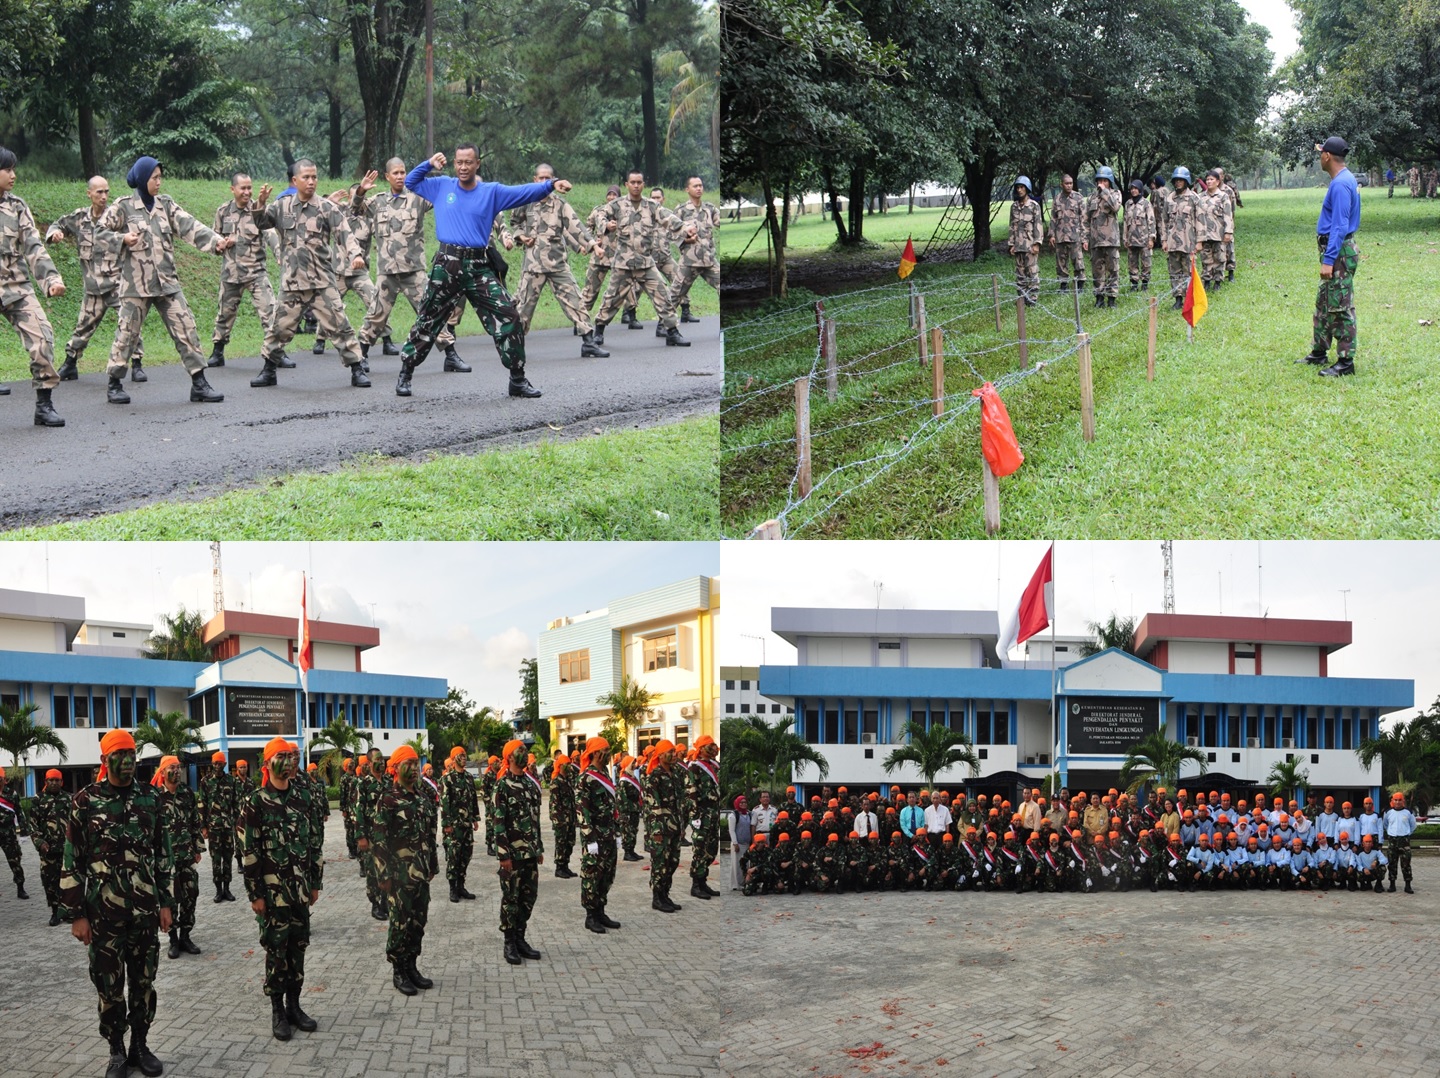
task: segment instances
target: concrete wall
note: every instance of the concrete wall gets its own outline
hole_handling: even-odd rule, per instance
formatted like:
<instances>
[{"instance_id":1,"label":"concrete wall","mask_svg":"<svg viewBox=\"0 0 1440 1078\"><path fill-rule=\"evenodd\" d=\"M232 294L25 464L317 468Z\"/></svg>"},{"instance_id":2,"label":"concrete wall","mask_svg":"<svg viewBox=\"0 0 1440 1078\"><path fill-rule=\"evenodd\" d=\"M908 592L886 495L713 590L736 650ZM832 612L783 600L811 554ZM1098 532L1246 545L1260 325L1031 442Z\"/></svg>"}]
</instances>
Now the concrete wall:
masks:
<instances>
[{"instance_id":1,"label":"concrete wall","mask_svg":"<svg viewBox=\"0 0 1440 1078\"><path fill-rule=\"evenodd\" d=\"M1197 641L1170 641L1168 645L1169 658L1168 670L1179 673L1229 673L1229 645L1225 642ZM1267 669L1265 673L1272 673Z\"/></svg>"},{"instance_id":2,"label":"concrete wall","mask_svg":"<svg viewBox=\"0 0 1440 1078\"><path fill-rule=\"evenodd\" d=\"M1260 650L1261 673L1266 676L1302 676L1315 677L1320 675L1319 662L1319 648L1311 646L1281 645L1263 644Z\"/></svg>"},{"instance_id":3,"label":"concrete wall","mask_svg":"<svg viewBox=\"0 0 1440 1078\"><path fill-rule=\"evenodd\" d=\"M0 650L52 653L63 653L66 649L63 626L47 622L0 618Z\"/></svg>"}]
</instances>

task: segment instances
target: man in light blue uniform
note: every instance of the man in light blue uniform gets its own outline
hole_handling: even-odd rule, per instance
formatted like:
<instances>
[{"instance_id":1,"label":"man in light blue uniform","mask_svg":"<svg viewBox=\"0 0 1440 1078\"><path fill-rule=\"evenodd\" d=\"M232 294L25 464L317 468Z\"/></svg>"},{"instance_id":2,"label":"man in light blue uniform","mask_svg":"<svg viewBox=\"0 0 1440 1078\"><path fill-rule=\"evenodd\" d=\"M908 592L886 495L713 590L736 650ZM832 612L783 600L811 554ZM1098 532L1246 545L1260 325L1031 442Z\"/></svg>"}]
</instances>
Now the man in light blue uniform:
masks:
<instances>
[{"instance_id":1,"label":"man in light blue uniform","mask_svg":"<svg viewBox=\"0 0 1440 1078\"><path fill-rule=\"evenodd\" d=\"M1347 887L1353 891L1358 889L1356 861L1356 849L1351 843L1351 831L1342 828L1339 834L1339 843L1335 851L1335 879L1338 886Z\"/></svg>"},{"instance_id":2,"label":"man in light blue uniform","mask_svg":"<svg viewBox=\"0 0 1440 1078\"><path fill-rule=\"evenodd\" d=\"M1292 886L1307 890L1312 888L1314 881L1314 857L1305 847L1303 838L1297 837L1292 840L1291 846L1290 867L1292 878Z\"/></svg>"},{"instance_id":3,"label":"man in light blue uniform","mask_svg":"<svg viewBox=\"0 0 1440 1078\"><path fill-rule=\"evenodd\" d=\"M1318 835L1316 848L1313 854L1313 861L1317 880L1322 890L1328 890L1335 877L1336 865L1336 849L1330 845L1329 839L1325 832L1321 831Z\"/></svg>"},{"instance_id":4,"label":"man in light blue uniform","mask_svg":"<svg viewBox=\"0 0 1440 1078\"><path fill-rule=\"evenodd\" d=\"M1415 814L1406 806L1404 794L1397 792L1392 795L1390 808L1384 816L1385 832L1389 839L1388 872L1390 893L1395 891L1397 868L1402 871L1405 883L1404 892L1413 895L1410 842L1417 825Z\"/></svg>"},{"instance_id":5,"label":"man in light blue uniform","mask_svg":"<svg viewBox=\"0 0 1440 1078\"><path fill-rule=\"evenodd\" d=\"M1366 797L1363 802L1364 810L1359 817L1361 841L1366 835L1371 836L1377 849L1384 843L1384 830L1383 819L1375 810L1373 798Z\"/></svg>"},{"instance_id":6,"label":"man in light blue uniform","mask_svg":"<svg viewBox=\"0 0 1440 1078\"><path fill-rule=\"evenodd\" d=\"M1280 835L1272 835L1270 849L1266 851L1266 876L1270 885L1288 889L1294 884L1290 871L1291 853L1282 843Z\"/></svg>"},{"instance_id":7,"label":"man in light blue uniform","mask_svg":"<svg viewBox=\"0 0 1440 1078\"><path fill-rule=\"evenodd\" d=\"M1362 837L1362 845L1356 856L1356 874L1360 889L1369 890L1372 883L1375 893L1383 893L1383 881L1387 860L1383 852L1378 849L1374 837L1368 834Z\"/></svg>"},{"instance_id":8,"label":"man in light blue uniform","mask_svg":"<svg viewBox=\"0 0 1440 1078\"><path fill-rule=\"evenodd\" d=\"M1328 795L1324 800L1324 809L1315 819L1317 831L1325 835L1332 848L1337 841L1339 816L1334 810L1334 798Z\"/></svg>"},{"instance_id":9,"label":"man in light blue uniform","mask_svg":"<svg viewBox=\"0 0 1440 1078\"><path fill-rule=\"evenodd\" d=\"M1332 136L1319 146L1321 166L1331 178L1317 224L1317 238L1320 256L1320 282L1314 310L1312 350L1300 361L1320 366L1321 376L1353 375L1357 332L1353 293L1353 279L1358 263L1358 255L1352 239L1360 224L1360 199L1357 181L1345 165L1349 147L1343 138ZM1333 339L1338 354L1336 363L1326 367L1329 345Z\"/></svg>"}]
</instances>

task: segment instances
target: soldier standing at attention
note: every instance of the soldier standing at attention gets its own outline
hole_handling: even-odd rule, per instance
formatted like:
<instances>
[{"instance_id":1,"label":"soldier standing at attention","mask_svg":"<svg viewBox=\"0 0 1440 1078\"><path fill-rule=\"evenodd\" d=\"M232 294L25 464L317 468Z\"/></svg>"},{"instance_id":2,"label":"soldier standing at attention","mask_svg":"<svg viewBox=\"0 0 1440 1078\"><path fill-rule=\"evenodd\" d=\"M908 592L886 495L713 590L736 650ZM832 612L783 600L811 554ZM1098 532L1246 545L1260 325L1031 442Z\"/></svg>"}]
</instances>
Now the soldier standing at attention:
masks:
<instances>
[{"instance_id":1,"label":"soldier standing at attention","mask_svg":"<svg viewBox=\"0 0 1440 1078\"><path fill-rule=\"evenodd\" d=\"M60 908L60 885L66 832L72 799L62 790L63 775L58 769L48 769L45 774L44 788L32 806L29 816L32 839L40 856L42 888L52 912L49 925L53 927L61 923Z\"/></svg>"},{"instance_id":2,"label":"soldier standing at attention","mask_svg":"<svg viewBox=\"0 0 1440 1078\"><path fill-rule=\"evenodd\" d=\"M384 908L383 895L378 885L373 854L373 812L387 782L384 756L378 748L371 748L367 772L360 780L357 792L356 815L357 845L361 853L361 867L366 883L366 890L371 906L371 917L377 920L387 920L388 916Z\"/></svg>"},{"instance_id":3,"label":"soldier standing at attention","mask_svg":"<svg viewBox=\"0 0 1440 1078\"><path fill-rule=\"evenodd\" d=\"M1190 272L1197 246L1197 223L1200 210L1199 197L1190 188L1190 173L1187 167L1179 166L1173 171L1171 179L1172 189L1165 198L1163 246L1167 255L1167 263L1174 309L1181 310L1190 278Z\"/></svg>"},{"instance_id":4,"label":"soldier standing at attention","mask_svg":"<svg viewBox=\"0 0 1440 1078\"><path fill-rule=\"evenodd\" d=\"M251 208L254 181L245 173L235 173L231 185L232 199L215 210L212 231L223 237L234 237L233 246L224 252L217 313L212 336L212 352L207 361L207 368L224 367L224 349L229 340L243 295L248 291L264 332L268 334L275 316L276 302L267 271L265 250L268 241L278 255L279 245L274 233L264 234L256 224ZM286 359L284 365L293 366L293 362Z\"/></svg>"},{"instance_id":5,"label":"soldier standing at attention","mask_svg":"<svg viewBox=\"0 0 1440 1078\"><path fill-rule=\"evenodd\" d=\"M1152 267L1152 249L1157 245L1154 209L1143 194L1143 184L1137 178L1129 184L1124 209L1123 227L1125 244L1128 252L1127 265L1131 292L1148 290Z\"/></svg>"},{"instance_id":6,"label":"soldier standing at attention","mask_svg":"<svg viewBox=\"0 0 1440 1078\"><path fill-rule=\"evenodd\" d=\"M680 324L697 323L701 320L692 316L688 298L690 289L697 277L702 278L718 293L720 281L716 252L716 235L720 222L719 210L714 204L703 202L704 184L702 177L692 176L687 179L687 201L674 212L682 226L679 263L671 285L670 300L672 307L680 307Z\"/></svg>"},{"instance_id":7,"label":"soldier standing at attention","mask_svg":"<svg viewBox=\"0 0 1440 1078\"><path fill-rule=\"evenodd\" d=\"M405 995L415 995L417 990L433 988L433 981L418 972L416 965L421 952L430 899L429 884L437 870L435 843L435 802L419 784L420 766L417 751L406 743L394 752L389 763L395 768L395 780L380 797L374 814L373 845L378 885L388 898L389 924L385 953L393 968L393 986Z\"/></svg>"},{"instance_id":8,"label":"soldier standing at attention","mask_svg":"<svg viewBox=\"0 0 1440 1078\"><path fill-rule=\"evenodd\" d=\"M450 901L473 900L476 896L466 889L465 881L474 846L474 833L479 829L479 807L475 781L468 771L468 754L463 746L454 746L449 755L449 769L442 778L440 812Z\"/></svg>"},{"instance_id":9,"label":"soldier standing at attention","mask_svg":"<svg viewBox=\"0 0 1440 1078\"><path fill-rule=\"evenodd\" d=\"M319 898L322 887L323 862L309 807L303 793L293 784L299 768L299 748L278 736L266 744L263 753L262 785L250 794L242 810L245 889L260 928L260 942L267 956L263 990L272 1003L272 1035L280 1041L290 1040L293 1027L312 1033L318 1026L300 1007L300 993L304 979L304 957L310 934L310 908Z\"/></svg>"},{"instance_id":10,"label":"soldier standing at attention","mask_svg":"<svg viewBox=\"0 0 1440 1078\"><path fill-rule=\"evenodd\" d=\"M1060 292L1068 291L1071 286L1071 275L1073 270L1075 291L1083 292L1085 285L1084 257L1081 251L1086 240L1084 206L1084 197L1074 190L1074 178L1066 173L1061 180L1061 190L1052 201L1049 244L1055 251Z\"/></svg>"},{"instance_id":11,"label":"soldier standing at attention","mask_svg":"<svg viewBox=\"0 0 1440 1078\"><path fill-rule=\"evenodd\" d=\"M619 787L621 821L623 842L623 858L626 862L643 860L634 850L641 816L642 788L634 770L636 761L634 757L627 755L622 758L620 766Z\"/></svg>"},{"instance_id":12,"label":"soldier standing at attention","mask_svg":"<svg viewBox=\"0 0 1440 1078\"><path fill-rule=\"evenodd\" d=\"M720 789L716 761L719 749L713 738L707 734L695 741L696 758L688 770L687 781L690 807L692 814L691 825L694 838L690 871L692 881L691 894L702 899L719 897L720 892L708 886L708 872L718 853L720 821Z\"/></svg>"},{"instance_id":13,"label":"soldier standing at attention","mask_svg":"<svg viewBox=\"0 0 1440 1078\"><path fill-rule=\"evenodd\" d=\"M339 782L339 801L346 841L348 855L351 860L355 859L358 855L354 825L354 815L353 810L356 782L354 771L354 760L350 757L345 757L342 762L342 772Z\"/></svg>"},{"instance_id":14,"label":"soldier standing at attention","mask_svg":"<svg viewBox=\"0 0 1440 1078\"><path fill-rule=\"evenodd\" d=\"M1039 290L1038 257L1044 230L1040 204L1030 197L1031 180L1023 175L1018 177L1012 189L1013 197L1009 214L1009 252L1014 257L1017 293L1027 307L1036 305Z\"/></svg>"},{"instance_id":15,"label":"soldier standing at attention","mask_svg":"<svg viewBox=\"0 0 1440 1078\"><path fill-rule=\"evenodd\" d=\"M13 799L6 793L4 785L5 771L0 767L0 848L4 851L12 873L12 878L16 885L18 899L25 900L29 898L24 886L24 872L18 840L18 832L21 828L22 819L20 806L17 799Z\"/></svg>"},{"instance_id":16,"label":"soldier standing at attention","mask_svg":"<svg viewBox=\"0 0 1440 1078\"><path fill-rule=\"evenodd\" d=\"M61 888L62 918L72 924L72 935L87 947L90 977L98 992L100 1032L112 1049L105 1078L125 1078L129 1066L137 1066L149 1078L163 1074L163 1064L149 1051L146 1041L157 1008L153 984L158 962L157 929L168 932L173 920L172 854L163 826L159 792L134 783L135 743L130 731L112 728L100 741L102 765L96 782L75 795L68 823ZM132 1040L126 1053L127 981L129 988L128 1017Z\"/></svg>"},{"instance_id":17,"label":"soldier standing at attention","mask_svg":"<svg viewBox=\"0 0 1440 1078\"><path fill-rule=\"evenodd\" d=\"M1414 812L1406 806L1404 793L1392 792L1390 807L1384 816L1384 830L1388 845L1388 866L1389 892L1394 893L1396 886L1396 875L1398 870L1403 876L1405 894L1413 894L1410 842L1417 824Z\"/></svg>"},{"instance_id":18,"label":"soldier standing at attention","mask_svg":"<svg viewBox=\"0 0 1440 1078\"><path fill-rule=\"evenodd\" d=\"M177 205L171 197L160 193L163 169L156 159L142 155L127 173L127 184L136 191L112 203L100 222L102 242L122 242L119 326L107 364L107 402L121 404L131 403L121 384L129 360L139 346L144 320L151 308L157 310L192 380L190 402L215 403L225 398L208 384L195 321L179 283L173 246L178 237L206 253L222 254L235 243L235 236L221 238Z\"/></svg>"},{"instance_id":19,"label":"soldier standing at attention","mask_svg":"<svg viewBox=\"0 0 1440 1078\"><path fill-rule=\"evenodd\" d=\"M1201 210L1198 220L1198 236L1201 246L1202 278L1208 291L1215 292L1224 281L1226 244L1233 239L1233 208L1229 197L1222 187L1219 170L1213 170L1205 176L1205 193L1201 196Z\"/></svg>"},{"instance_id":20,"label":"soldier standing at attention","mask_svg":"<svg viewBox=\"0 0 1440 1078\"><path fill-rule=\"evenodd\" d=\"M318 764L312 761L308 764L299 784L309 800L313 827L323 850L323 844L325 823L330 815L330 809L327 788L319 771Z\"/></svg>"},{"instance_id":21,"label":"soldier standing at attention","mask_svg":"<svg viewBox=\"0 0 1440 1078\"><path fill-rule=\"evenodd\" d=\"M335 253L335 270L341 302L347 293L352 292L359 296L366 314L375 307L377 293L374 283L370 280L368 263L372 233L372 223L366 215L352 213L347 216L351 232L362 253L366 263L358 268L346 261L338 247ZM359 183L351 185L349 189L333 192L328 199L337 206L350 206L356 200ZM325 337L318 332L312 348L313 355L323 355L325 350ZM387 320L379 328L385 341L389 342L391 331ZM362 367L368 374L368 357L362 353ZM384 354L399 354L393 349Z\"/></svg>"},{"instance_id":22,"label":"soldier standing at attention","mask_svg":"<svg viewBox=\"0 0 1440 1078\"><path fill-rule=\"evenodd\" d=\"M1096 189L1085 205L1085 238L1082 247L1091 253L1091 269L1095 290L1095 307L1115 307L1118 294L1118 274L1120 238L1119 213L1121 206L1121 195L1114 187L1114 171L1106 165L1096 170Z\"/></svg>"},{"instance_id":23,"label":"soldier standing at attention","mask_svg":"<svg viewBox=\"0 0 1440 1078\"><path fill-rule=\"evenodd\" d=\"M236 828L242 797L242 788L237 779L226 772L226 754L218 750L211 756L212 768L200 781L198 798L202 833L208 841L215 895L213 902L235 901L229 887L231 876L230 860L235 851Z\"/></svg>"},{"instance_id":24,"label":"soldier standing at attention","mask_svg":"<svg viewBox=\"0 0 1440 1078\"><path fill-rule=\"evenodd\" d=\"M604 209L602 205L594 207L586 220L586 227L597 236L600 246L588 263L585 284L581 294L581 303L588 315L601 293L618 249L618 237L615 233L605 231L601 219ZM613 202L621 193L620 186L612 185L606 191L606 203Z\"/></svg>"},{"instance_id":25,"label":"soldier standing at attention","mask_svg":"<svg viewBox=\"0 0 1440 1078\"><path fill-rule=\"evenodd\" d=\"M619 832L619 791L606 772L611 750L608 741L600 737L590 737L581 755L581 772L576 798L576 814L582 842L581 867L581 903L586 912L585 928L599 934L622 925L606 915L609 890L613 884L617 865L617 839Z\"/></svg>"},{"instance_id":26,"label":"soldier standing at attention","mask_svg":"<svg viewBox=\"0 0 1440 1078\"><path fill-rule=\"evenodd\" d=\"M35 425L63 427L65 422L54 411L50 395L60 379L53 366L53 331L26 275L26 265L43 294L53 298L64 294L65 286L44 247L32 213L27 204L12 193L15 184L17 159L13 152L0 146L0 313L15 329L30 359L32 383L36 391Z\"/></svg>"},{"instance_id":27,"label":"soldier standing at attention","mask_svg":"<svg viewBox=\"0 0 1440 1078\"><path fill-rule=\"evenodd\" d=\"M97 240L99 222L108 207L110 188L105 176L94 176L87 183L88 204L52 222L47 232L46 243L53 243L72 238L76 243L84 279L84 295L75 331L65 348L65 359L58 373L60 381L78 380L77 363L108 310L120 311L119 287L120 244L118 238L105 242ZM132 381L147 381L143 366L143 341L132 358Z\"/></svg>"},{"instance_id":28,"label":"soldier standing at attention","mask_svg":"<svg viewBox=\"0 0 1440 1078\"><path fill-rule=\"evenodd\" d=\"M538 960L543 956L525 940L526 927L538 894L539 867L543 862L543 841L540 825L541 790L537 781L525 771L528 751L523 741L515 739L506 743L502 753L505 769L496 785L493 821L498 869L502 889L500 927L505 939L503 954L507 964L518 965L525 959Z\"/></svg>"},{"instance_id":29,"label":"soldier standing at attention","mask_svg":"<svg viewBox=\"0 0 1440 1078\"><path fill-rule=\"evenodd\" d=\"M575 806L577 769L571 764L568 756L562 753L553 759L550 782L549 815L554 835L555 849L555 877L563 879L574 878L577 874L570 869L569 862L574 848L576 827Z\"/></svg>"},{"instance_id":30,"label":"soldier standing at attention","mask_svg":"<svg viewBox=\"0 0 1440 1078\"><path fill-rule=\"evenodd\" d=\"M241 813L250 795L257 788L249 773L249 765L247 760L242 758L237 760L234 766L235 783L234 848L237 869L243 877L243 852L242 843L243 837ZM231 877L227 869L226 877L227 881L226 887L227 899L234 900L229 891L228 881Z\"/></svg>"},{"instance_id":31,"label":"soldier standing at attention","mask_svg":"<svg viewBox=\"0 0 1440 1078\"><path fill-rule=\"evenodd\" d=\"M487 765L480 782L481 796L484 808L486 831L486 851L490 856L495 857L493 817L495 788L499 780L502 763L497 755L488 757Z\"/></svg>"},{"instance_id":32,"label":"soldier standing at attention","mask_svg":"<svg viewBox=\"0 0 1440 1078\"><path fill-rule=\"evenodd\" d=\"M647 830L652 859L651 872L652 908L667 913L678 912L682 907L671 900L669 894L673 875L680 859L679 839L683 823L681 815L684 796L684 777L674 766L676 748L672 742L663 739L654 745L647 771L649 776L647 800L650 806Z\"/></svg>"},{"instance_id":33,"label":"soldier standing at attention","mask_svg":"<svg viewBox=\"0 0 1440 1078\"><path fill-rule=\"evenodd\" d=\"M510 215L510 229L515 239L525 248L520 286L514 301L524 329L528 333L534 311L544 287L549 285L557 301L582 338L581 357L607 358L610 354L595 343L593 329L569 266L566 252L567 242L583 253L599 254L600 244L568 203L553 192L541 200L514 208ZM554 181L554 169L548 164L540 164L535 168L534 183Z\"/></svg>"},{"instance_id":34,"label":"soldier standing at attention","mask_svg":"<svg viewBox=\"0 0 1440 1078\"><path fill-rule=\"evenodd\" d=\"M1234 222L1234 210L1243 207L1238 188L1234 181L1234 177L1223 169L1217 169L1221 177L1223 190L1229 195L1231 206L1231 234L1225 244L1225 255L1226 281L1233 281L1236 266L1233 234Z\"/></svg>"},{"instance_id":35,"label":"soldier standing at attention","mask_svg":"<svg viewBox=\"0 0 1440 1078\"><path fill-rule=\"evenodd\" d=\"M602 227L608 232L617 232L619 243L609 284L596 319L596 343L604 344L604 329L620 308L627 292L643 290L651 299L657 313L668 346L689 346L690 342L682 337L666 289L666 284L655 264L653 255L656 232L679 232L679 221L661 205L643 198L643 173L637 170L628 174L625 195L605 205L601 212Z\"/></svg>"},{"instance_id":36,"label":"soldier standing at attention","mask_svg":"<svg viewBox=\"0 0 1440 1078\"><path fill-rule=\"evenodd\" d=\"M201 949L191 941L190 933L194 926L199 884L196 866L202 858L202 830L196 796L182 780L182 769L177 757L168 755L162 758L151 784L162 791L162 818L165 831L171 845L174 864L174 894L176 915L169 933L168 957L175 960L180 953L199 954Z\"/></svg>"},{"instance_id":37,"label":"soldier standing at attention","mask_svg":"<svg viewBox=\"0 0 1440 1078\"><path fill-rule=\"evenodd\" d=\"M1317 224L1317 242L1320 258L1320 281L1314 310L1312 350L1301 360L1320 367L1319 375L1332 377L1353 375L1357 332L1353 293L1353 277L1359 262L1353 238L1360 224L1360 196L1356 180L1347 167L1348 145L1344 139L1332 135L1320 148L1321 166L1331 178ZM1337 362L1327 367L1328 349L1333 339L1337 350Z\"/></svg>"}]
</instances>

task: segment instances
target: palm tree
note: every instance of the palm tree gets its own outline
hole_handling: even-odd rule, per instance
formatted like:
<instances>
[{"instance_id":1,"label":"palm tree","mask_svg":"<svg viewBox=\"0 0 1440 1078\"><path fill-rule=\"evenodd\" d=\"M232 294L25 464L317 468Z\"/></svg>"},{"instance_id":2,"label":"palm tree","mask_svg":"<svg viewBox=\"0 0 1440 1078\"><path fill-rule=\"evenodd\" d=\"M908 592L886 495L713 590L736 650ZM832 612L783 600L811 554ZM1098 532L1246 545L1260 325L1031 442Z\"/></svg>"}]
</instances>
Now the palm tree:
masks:
<instances>
[{"instance_id":1,"label":"palm tree","mask_svg":"<svg viewBox=\"0 0 1440 1078\"><path fill-rule=\"evenodd\" d=\"M1271 796L1284 796L1287 800L1295 797L1297 788L1309 786L1309 769L1302 768L1300 758L1296 757L1286 761L1276 761L1272 766L1265 780Z\"/></svg>"},{"instance_id":2,"label":"palm tree","mask_svg":"<svg viewBox=\"0 0 1440 1078\"><path fill-rule=\"evenodd\" d=\"M720 113L715 70L704 69L682 51L675 49L660 54L656 59L657 74L666 77L680 76L671 89L664 151L668 156L675 131L688 121L707 112L712 158L719 160ZM718 7L711 7L698 40L702 51L710 53L715 51L718 37Z\"/></svg>"},{"instance_id":3,"label":"palm tree","mask_svg":"<svg viewBox=\"0 0 1440 1078\"><path fill-rule=\"evenodd\" d=\"M972 777L980 772L979 760L968 737L962 732L943 725L934 725L927 730L924 724L913 719L907 721L901 731L908 743L891 751L882 764L887 775L907 763L915 765L925 780L926 786L933 786L937 775L951 767L962 764L967 766Z\"/></svg>"},{"instance_id":4,"label":"palm tree","mask_svg":"<svg viewBox=\"0 0 1440 1078\"><path fill-rule=\"evenodd\" d=\"M402 743L413 748L422 761L427 757L429 751L423 736L417 735Z\"/></svg>"},{"instance_id":5,"label":"palm tree","mask_svg":"<svg viewBox=\"0 0 1440 1078\"><path fill-rule=\"evenodd\" d=\"M651 705L655 697L649 690L628 675L623 675L619 689L597 697L597 703L609 708L616 722L628 738L633 728L651 715Z\"/></svg>"},{"instance_id":6,"label":"palm tree","mask_svg":"<svg viewBox=\"0 0 1440 1078\"><path fill-rule=\"evenodd\" d=\"M1409 721L1398 721L1377 736L1363 739L1355 751L1362 765L1368 770L1378 758L1381 762L1382 781L1390 792L1403 792L1409 800L1429 808L1440 788L1440 699L1430 710Z\"/></svg>"},{"instance_id":7,"label":"palm tree","mask_svg":"<svg viewBox=\"0 0 1440 1078\"><path fill-rule=\"evenodd\" d=\"M334 785L338 780L338 773L346 756L359 756L373 739L349 724L347 720L336 718L311 738L308 749L310 759L318 764L319 770L327 777L327 784ZM317 750L327 750L319 760L315 760Z\"/></svg>"},{"instance_id":8,"label":"palm tree","mask_svg":"<svg viewBox=\"0 0 1440 1078\"><path fill-rule=\"evenodd\" d=\"M30 754L36 750L54 750L62 762L68 758L68 749L65 743L51 727L33 723L32 716L38 709L38 705L31 703L15 707L0 704L0 750L10 753L13 773L10 780L18 782L23 779L22 768L27 765Z\"/></svg>"},{"instance_id":9,"label":"palm tree","mask_svg":"<svg viewBox=\"0 0 1440 1078\"><path fill-rule=\"evenodd\" d=\"M1170 740L1162 730L1157 730L1129 748L1118 778L1128 794L1133 795L1149 781L1172 789L1178 782L1181 766L1187 762L1197 763L1200 776L1208 770L1208 755L1201 749Z\"/></svg>"},{"instance_id":10,"label":"palm tree","mask_svg":"<svg viewBox=\"0 0 1440 1078\"><path fill-rule=\"evenodd\" d=\"M179 758L191 747L197 750L203 750L205 746L199 735L203 725L198 718L188 717L178 710L162 714L157 709L149 709L146 713L144 722L135 729L134 736L137 750L142 750L148 745L158 748L160 756L173 755Z\"/></svg>"},{"instance_id":11,"label":"palm tree","mask_svg":"<svg viewBox=\"0 0 1440 1078\"><path fill-rule=\"evenodd\" d=\"M554 754L554 748L549 727L545 724L537 724L533 732L533 740L529 752L534 755L536 768L543 768L552 758Z\"/></svg>"},{"instance_id":12,"label":"palm tree","mask_svg":"<svg viewBox=\"0 0 1440 1078\"><path fill-rule=\"evenodd\" d=\"M148 641L148 646L143 653L144 658L201 662L211 662L210 653L202 638L204 619L199 611L189 612L182 604L175 615L161 615L162 629L151 634Z\"/></svg>"},{"instance_id":13,"label":"palm tree","mask_svg":"<svg viewBox=\"0 0 1440 1078\"><path fill-rule=\"evenodd\" d=\"M807 764L814 768L820 780L829 774L828 760L814 746L793 732L794 716L787 717L773 724L757 715L724 719L721 724L721 785L732 797L737 793L754 794L752 780L775 795L792 779L795 764Z\"/></svg>"},{"instance_id":14,"label":"palm tree","mask_svg":"<svg viewBox=\"0 0 1440 1078\"><path fill-rule=\"evenodd\" d=\"M1133 651L1136 622L1133 617L1121 618L1112 613L1105 623L1087 622L1087 627L1092 635L1093 639L1082 644L1080 651L1082 658L1094 655L1112 647L1128 652Z\"/></svg>"}]
</instances>

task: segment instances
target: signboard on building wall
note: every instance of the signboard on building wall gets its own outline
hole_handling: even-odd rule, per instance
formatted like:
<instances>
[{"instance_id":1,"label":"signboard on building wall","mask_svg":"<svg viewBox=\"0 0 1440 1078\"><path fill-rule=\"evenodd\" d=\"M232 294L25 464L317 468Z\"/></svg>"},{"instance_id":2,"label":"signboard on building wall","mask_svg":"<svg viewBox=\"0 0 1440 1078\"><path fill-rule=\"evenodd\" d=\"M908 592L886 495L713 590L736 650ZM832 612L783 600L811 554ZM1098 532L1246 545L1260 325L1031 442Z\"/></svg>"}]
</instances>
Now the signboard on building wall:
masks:
<instances>
[{"instance_id":1,"label":"signboard on building wall","mask_svg":"<svg viewBox=\"0 0 1440 1078\"><path fill-rule=\"evenodd\" d=\"M1123 697L1069 697L1067 701L1067 754L1123 755L1135 744L1159 729L1161 701L1157 698Z\"/></svg>"},{"instance_id":2,"label":"signboard on building wall","mask_svg":"<svg viewBox=\"0 0 1440 1078\"><path fill-rule=\"evenodd\" d=\"M248 688L227 688L226 693L226 715L228 735L233 737L252 736L274 737L279 736L294 736L296 732L296 693L291 690Z\"/></svg>"}]
</instances>

